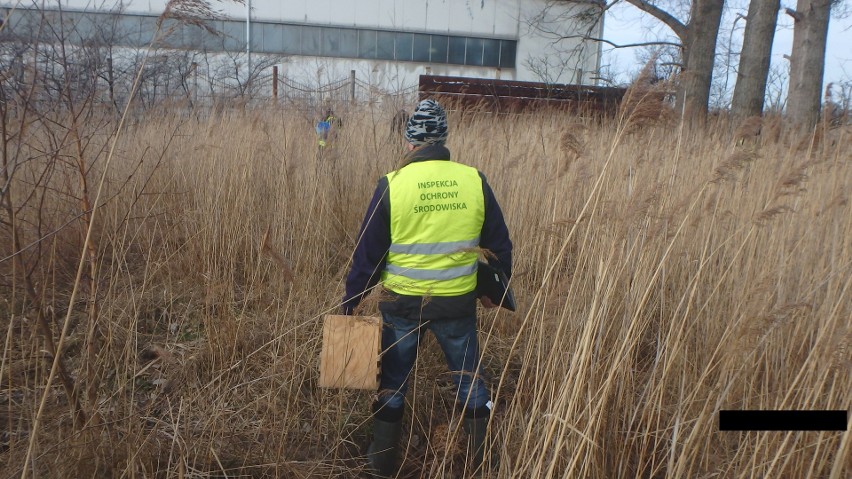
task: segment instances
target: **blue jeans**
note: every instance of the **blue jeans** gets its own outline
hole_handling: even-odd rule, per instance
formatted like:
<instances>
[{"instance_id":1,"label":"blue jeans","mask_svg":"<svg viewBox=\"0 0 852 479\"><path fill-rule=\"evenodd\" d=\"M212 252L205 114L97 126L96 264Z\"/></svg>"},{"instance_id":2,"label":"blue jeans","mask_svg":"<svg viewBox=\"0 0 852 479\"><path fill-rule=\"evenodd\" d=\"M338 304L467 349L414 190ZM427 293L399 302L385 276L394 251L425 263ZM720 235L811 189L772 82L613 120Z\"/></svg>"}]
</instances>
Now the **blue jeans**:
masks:
<instances>
[{"instance_id":1,"label":"blue jeans","mask_svg":"<svg viewBox=\"0 0 852 479\"><path fill-rule=\"evenodd\" d=\"M425 321L412 320L383 313L384 324L382 331L382 368L378 403L391 408L401 408L404 404L404 398L408 388L408 381L416 359L422 331L427 328L432 331L442 349L453 380L457 388L456 401L471 410L485 406L489 399L489 392L480 376L479 353L475 316L457 320Z\"/></svg>"}]
</instances>

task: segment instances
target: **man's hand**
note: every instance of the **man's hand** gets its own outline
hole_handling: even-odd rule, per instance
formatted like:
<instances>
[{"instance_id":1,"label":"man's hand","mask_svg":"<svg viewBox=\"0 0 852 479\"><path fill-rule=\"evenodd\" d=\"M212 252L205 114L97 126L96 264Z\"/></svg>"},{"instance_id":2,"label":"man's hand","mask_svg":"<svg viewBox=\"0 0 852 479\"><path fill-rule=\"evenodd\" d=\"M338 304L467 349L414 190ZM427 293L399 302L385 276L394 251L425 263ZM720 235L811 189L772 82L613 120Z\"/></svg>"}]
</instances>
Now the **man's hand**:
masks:
<instances>
[{"instance_id":1,"label":"man's hand","mask_svg":"<svg viewBox=\"0 0 852 479\"><path fill-rule=\"evenodd\" d=\"M479 298L482 305L487 309L491 309L496 307L499 305L494 304L489 297L485 296L482 296Z\"/></svg>"}]
</instances>

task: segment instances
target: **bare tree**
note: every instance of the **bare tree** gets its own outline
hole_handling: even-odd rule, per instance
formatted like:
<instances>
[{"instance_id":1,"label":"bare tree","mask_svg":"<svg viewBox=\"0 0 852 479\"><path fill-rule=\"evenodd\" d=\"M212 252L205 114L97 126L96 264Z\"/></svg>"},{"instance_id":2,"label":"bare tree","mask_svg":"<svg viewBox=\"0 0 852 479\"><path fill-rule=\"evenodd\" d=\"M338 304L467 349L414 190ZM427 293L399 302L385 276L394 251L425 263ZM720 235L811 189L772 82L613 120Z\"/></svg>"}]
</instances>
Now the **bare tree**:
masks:
<instances>
[{"instance_id":1,"label":"bare tree","mask_svg":"<svg viewBox=\"0 0 852 479\"><path fill-rule=\"evenodd\" d=\"M694 0L690 7L689 21L684 24L673 15L650 1L644 0L626 0L632 5L654 17L670 28L681 41L683 62L677 94L677 106L685 119L702 118L707 112L715 58L716 44L725 0Z\"/></svg>"},{"instance_id":2,"label":"bare tree","mask_svg":"<svg viewBox=\"0 0 852 479\"><path fill-rule=\"evenodd\" d=\"M790 81L787 105L787 112L792 122L805 128L812 128L817 122L819 118L828 29L832 0L799 0L795 10L786 9L787 14L794 18L794 34L790 64Z\"/></svg>"},{"instance_id":3,"label":"bare tree","mask_svg":"<svg viewBox=\"0 0 852 479\"><path fill-rule=\"evenodd\" d=\"M564 33L553 27L554 20L544 21L547 17L546 12L534 20L534 26L539 30L553 35L556 41L567 39L579 39L603 43L616 48L658 46L677 46L680 50L680 71L676 100L678 109L682 110L684 118L702 118L707 113L716 52L716 44L724 6L724 0L693 0L689 5L688 22L680 21L674 12L684 4L676 4L668 11L655 0L625 0L630 4L666 25L678 38L679 42L657 41L628 44L617 44L607 39L592 34L593 29L580 30ZM614 0L612 3L585 10L581 14L561 18L563 22L578 22L593 14L601 16L619 0Z\"/></svg>"},{"instance_id":4,"label":"bare tree","mask_svg":"<svg viewBox=\"0 0 852 479\"><path fill-rule=\"evenodd\" d=\"M732 104L732 114L738 118L761 115L765 101L767 80L769 74L771 53L780 5L780 0L751 0L750 2L736 82Z\"/></svg>"},{"instance_id":5,"label":"bare tree","mask_svg":"<svg viewBox=\"0 0 852 479\"><path fill-rule=\"evenodd\" d=\"M210 81L211 92L218 90L223 96L235 98L239 97L247 99L257 95L263 85L262 80L272 66L284 62L285 57L280 55L252 55L251 62L247 62L249 56L244 52L225 52L224 54L207 61L211 72Z\"/></svg>"}]
</instances>

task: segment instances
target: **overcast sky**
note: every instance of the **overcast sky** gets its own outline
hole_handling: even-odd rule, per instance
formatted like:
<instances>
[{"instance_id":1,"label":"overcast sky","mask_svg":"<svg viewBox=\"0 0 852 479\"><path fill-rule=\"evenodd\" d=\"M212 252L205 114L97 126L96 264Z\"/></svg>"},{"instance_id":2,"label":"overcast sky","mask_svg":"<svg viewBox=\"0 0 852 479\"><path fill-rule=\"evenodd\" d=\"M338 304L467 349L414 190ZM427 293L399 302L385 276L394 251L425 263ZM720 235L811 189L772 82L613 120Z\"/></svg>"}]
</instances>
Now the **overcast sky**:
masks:
<instances>
[{"instance_id":1,"label":"overcast sky","mask_svg":"<svg viewBox=\"0 0 852 479\"><path fill-rule=\"evenodd\" d=\"M664 38L675 38L670 30L655 19L626 3L619 3L609 10L605 19L604 28L605 38L619 44L633 43ZM852 18L833 14L829 27L824 85L830 82L852 82ZM792 18L783 12L785 7L795 8L795 0L782 0L778 26L773 46L772 65L785 70L789 64L784 55L789 55L791 51L793 32ZM739 53L745 21L736 19L737 12L743 15L747 14L747 0L733 0L728 2L729 8L722 22L719 43L723 47L731 42L734 53ZM625 82L642 67L637 57L637 49L613 49L605 44L602 65L609 65L612 71L619 73L618 79ZM845 0L847 9L852 0ZM737 58L733 58L734 68L738 62ZM730 72L734 79L736 74L735 70ZM733 80L728 84L733 88Z\"/></svg>"}]
</instances>

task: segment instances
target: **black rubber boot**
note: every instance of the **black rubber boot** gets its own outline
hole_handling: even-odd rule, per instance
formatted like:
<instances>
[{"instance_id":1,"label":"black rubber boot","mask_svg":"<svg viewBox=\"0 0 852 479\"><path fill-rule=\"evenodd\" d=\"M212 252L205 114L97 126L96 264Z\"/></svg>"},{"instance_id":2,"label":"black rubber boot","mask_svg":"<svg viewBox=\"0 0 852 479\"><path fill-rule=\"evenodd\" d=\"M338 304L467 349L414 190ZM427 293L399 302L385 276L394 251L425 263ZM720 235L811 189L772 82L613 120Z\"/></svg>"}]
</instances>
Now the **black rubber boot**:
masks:
<instances>
[{"instance_id":1,"label":"black rubber boot","mask_svg":"<svg viewBox=\"0 0 852 479\"><path fill-rule=\"evenodd\" d=\"M393 477L396 473L398 454L399 441L402 427L402 420L390 422L375 418L373 424L373 439L367 451L370 468L374 477L383 478Z\"/></svg>"},{"instance_id":2,"label":"black rubber boot","mask_svg":"<svg viewBox=\"0 0 852 479\"><path fill-rule=\"evenodd\" d=\"M489 417L477 418L466 418L463 419L463 427L469 437L470 445L473 452L472 467L477 478L482 475L484 471L483 466L483 460L486 447L486 435Z\"/></svg>"}]
</instances>

